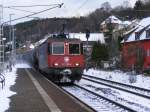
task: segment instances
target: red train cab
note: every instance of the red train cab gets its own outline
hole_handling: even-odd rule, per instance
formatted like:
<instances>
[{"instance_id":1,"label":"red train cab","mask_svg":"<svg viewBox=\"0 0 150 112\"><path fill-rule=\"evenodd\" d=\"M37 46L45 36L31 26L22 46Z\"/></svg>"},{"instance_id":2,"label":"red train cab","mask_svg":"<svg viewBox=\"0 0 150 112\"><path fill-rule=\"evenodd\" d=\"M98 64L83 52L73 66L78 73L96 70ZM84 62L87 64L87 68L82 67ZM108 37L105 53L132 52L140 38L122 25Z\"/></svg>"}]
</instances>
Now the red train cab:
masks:
<instances>
[{"instance_id":1,"label":"red train cab","mask_svg":"<svg viewBox=\"0 0 150 112\"><path fill-rule=\"evenodd\" d=\"M39 69L47 74L50 79L55 82L64 82L69 81L73 82L76 80L80 80L81 78L84 67L84 63L83 48L82 42L78 39L59 38L55 37L56 38L49 38L44 42L41 44L36 48L35 57L35 65L38 66Z\"/></svg>"}]
</instances>

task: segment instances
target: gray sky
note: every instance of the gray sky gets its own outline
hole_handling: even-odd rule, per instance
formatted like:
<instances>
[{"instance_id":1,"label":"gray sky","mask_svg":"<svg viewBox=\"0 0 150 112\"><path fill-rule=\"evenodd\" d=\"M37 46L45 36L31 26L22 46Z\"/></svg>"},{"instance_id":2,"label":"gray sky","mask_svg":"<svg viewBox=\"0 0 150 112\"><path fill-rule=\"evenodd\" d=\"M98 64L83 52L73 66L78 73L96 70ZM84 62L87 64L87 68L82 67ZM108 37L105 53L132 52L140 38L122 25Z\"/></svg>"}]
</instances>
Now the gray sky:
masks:
<instances>
[{"instance_id":1,"label":"gray sky","mask_svg":"<svg viewBox=\"0 0 150 112\"><path fill-rule=\"evenodd\" d=\"M100 8L101 4L108 1L111 5L113 7L123 4L123 1L125 0L0 0L0 3L4 6L8 6L25 5L44 5L60 3L64 3L63 7L61 8L57 8L41 14L35 15L34 17L46 18L57 17L65 17L78 16L82 16L88 14L93 11L97 8ZM4 9L4 17L3 21L5 21L9 20L9 14L13 13L12 19L13 19L27 15L32 13L27 12L23 12L10 9ZM29 11L36 12L50 7L37 7L35 8L20 8L18 9L27 10ZM32 19L27 18L29 19L24 19L17 21L15 21L15 23L24 21ZM133 6L136 0L129 0L132 6Z\"/></svg>"}]
</instances>

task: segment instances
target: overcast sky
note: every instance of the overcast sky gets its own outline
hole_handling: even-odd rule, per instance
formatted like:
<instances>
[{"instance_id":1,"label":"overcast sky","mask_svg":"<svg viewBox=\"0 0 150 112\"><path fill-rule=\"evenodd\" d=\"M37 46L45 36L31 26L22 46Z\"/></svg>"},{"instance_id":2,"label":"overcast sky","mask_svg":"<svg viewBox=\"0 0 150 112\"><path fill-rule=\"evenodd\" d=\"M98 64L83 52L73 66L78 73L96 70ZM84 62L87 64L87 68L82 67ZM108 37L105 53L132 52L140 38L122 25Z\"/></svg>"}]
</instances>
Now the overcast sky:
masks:
<instances>
[{"instance_id":1,"label":"overcast sky","mask_svg":"<svg viewBox=\"0 0 150 112\"><path fill-rule=\"evenodd\" d=\"M56 8L47 12L33 16L36 17L44 18L59 17L63 17L78 16L82 16L87 14L93 11L97 8L100 8L101 4L105 2L109 1L112 7L123 4L123 1L125 0L0 0L0 3L4 6L13 6L20 5L18 6L27 5L44 5L60 3L64 3L63 7L61 8ZM9 20L9 14L15 14L12 16L12 20L13 19L20 17L24 17L23 16L31 14L32 13L27 12L23 12L10 9L8 9L4 8L3 12L4 17L3 21L5 21ZM18 8L22 10L26 10L30 11L35 12L46 9L51 7L37 7L35 8ZM25 21L30 19L28 18L29 19L24 19L17 21L15 21L15 23ZM132 6L133 6L136 0L129 0Z\"/></svg>"}]
</instances>

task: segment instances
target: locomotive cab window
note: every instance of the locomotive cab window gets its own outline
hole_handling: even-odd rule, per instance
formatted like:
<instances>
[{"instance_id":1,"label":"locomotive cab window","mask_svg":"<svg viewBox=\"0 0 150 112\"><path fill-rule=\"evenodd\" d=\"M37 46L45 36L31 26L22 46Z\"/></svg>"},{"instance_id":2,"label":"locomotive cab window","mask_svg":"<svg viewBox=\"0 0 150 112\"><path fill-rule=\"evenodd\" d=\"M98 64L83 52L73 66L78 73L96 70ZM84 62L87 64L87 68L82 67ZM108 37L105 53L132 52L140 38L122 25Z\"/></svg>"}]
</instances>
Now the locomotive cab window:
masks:
<instances>
[{"instance_id":1,"label":"locomotive cab window","mask_svg":"<svg viewBox=\"0 0 150 112\"><path fill-rule=\"evenodd\" d=\"M60 55L64 54L64 43L52 43L52 54L58 54L56 55L62 54Z\"/></svg>"},{"instance_id":2,"label":"locomotive cab window","mask_svg":"<svg viewBox=\"0 0 150 112\"><path fill-rule=\"evenodd\" d=\"M80 54L80 44L69 44L69 54Z\"/></svg>"}]
</instances>

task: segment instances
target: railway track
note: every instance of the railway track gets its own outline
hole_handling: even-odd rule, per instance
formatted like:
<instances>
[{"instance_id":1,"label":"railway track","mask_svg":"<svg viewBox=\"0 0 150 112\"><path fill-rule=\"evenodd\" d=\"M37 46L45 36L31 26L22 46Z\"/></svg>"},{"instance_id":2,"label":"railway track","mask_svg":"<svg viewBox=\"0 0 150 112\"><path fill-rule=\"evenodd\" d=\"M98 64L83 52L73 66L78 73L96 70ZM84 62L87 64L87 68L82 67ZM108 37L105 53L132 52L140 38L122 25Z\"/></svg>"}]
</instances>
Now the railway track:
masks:
<instances>
[{"instance_id":1,"label":"railway track","mask_svg":"<svg viewBox=\"0 0 150 112\"><path fill-rule=\"evenodd\" d=\"M139 112L147 111L149 112L150 110L150 108L147 107L139 104L138 103L134 103L131 101L125 100L127 99L119 98L119 97L114 95L115 98L113 98L109 97L109 94L106 96L102 94L100 94L86 87L87 86L80 85L80 82L78 85L66 86L67 85L63 86L59 85L62 89L80 102L85 105L92 110L96 112L113 112L111 111L118 112L137 112L137 109ZM97 78L95 79L94 78L94 83L99 82L95 80L100 80ZM86 75L83 75L83 79L85 80ZM89 80L87 77L88 81L92 80L91 75ZM90 83L85 83L88 85L90 85ZM131 103L134 106L130 106ZM138 109L140 109L141 107L141 110L139 111ZM110 88L110 85L109 86ZM95 88L96 90L96 87Z\"/></svg>"},{"instance_id":2,"label":"railway track","mask_svg":"<svg viewBox=\"0 0 150 112\"><path fill-rule=\"evenodd\" d=\"M86 78L88 79L87 81L84 75L83 76L81 82L79 84L88 89L95 92L96 93L113 100L114 101L118 102L127 106L128 107L130 107L135 110L139 112L150 112L150 108L149 105L150 103L149 98L141 96L137 95L137 92L136 94L132 94L132 92L128 92L128 90L126 91L125 89L125 91L120 89L118 89L122 87L117 88L117 87L112 84L107 84L103 82L103 83L97 79L93 80L92 78Z\"/></svg>"},{"instance_id":3,"label":"railway track","mask_svg":"<svg viewBox=\"0 0 150 112\"><path fill-rule=\"evenodd\" d=\"M131 108L117 102L101 95L87 89L86 88L79 85L75 85L73 86L61 87L66 91L68 91L66 92L72 95L83 102L87 102L85 103L90 106L92 108L97 112L113 112L111 111L118 112L136 112L136 110L132 109Z\"/></svg>"},{"instance_id":4,"label":"railway track","mask_svg":"<svg viewBox=\"0 0 150 112\"><path fill-rule=\"evenodd\" d=\"M94 82L95 83L111 87L112 88L113 88L124 91L130 93L131 93L138 96L145 98L150 99L150 90L142 88L129 85L117 82L104 79L91 76L85 75L83 75L82 79L83 79Z\"/></svg>"}]
</instances>

